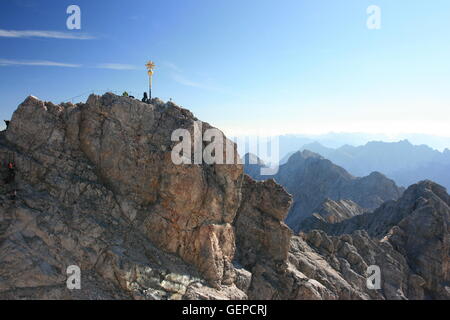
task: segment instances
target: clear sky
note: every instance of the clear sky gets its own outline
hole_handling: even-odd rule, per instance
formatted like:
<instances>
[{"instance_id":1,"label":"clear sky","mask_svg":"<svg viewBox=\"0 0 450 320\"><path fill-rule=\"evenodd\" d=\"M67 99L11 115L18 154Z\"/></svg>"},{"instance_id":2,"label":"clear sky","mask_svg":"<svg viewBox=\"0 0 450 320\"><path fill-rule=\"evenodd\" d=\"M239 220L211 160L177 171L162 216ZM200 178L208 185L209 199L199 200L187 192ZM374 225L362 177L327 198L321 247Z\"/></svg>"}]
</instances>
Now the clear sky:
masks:
<instances>
[{"instance_id":1,"label":"clear sky","mask_svg":"<svg viewBox=\"0 0 450 320\"><path fill-rule=\"evenodd\" d=\"M63 0L12 0L0 2L0 117L7 119L20 102L29 94L58 103L90 91L128 91L140 97L147 88L147 77L144 65L149 58L156 62L153 93L165 100L171 99L194 112L197 117L218 127L229 134L258 133L273 134L290 133L359 132L394 134L400 132L434 134L450 136L450 1L446 0L257 0L160 0L107 1ZM71 3L81 7L81 30L68 30L66 9ZM366 11L370 4L381 8L381 30L369 30L365 24L369 16ZM85 101L86 95L74 99Z\"/></svg>"}]
</instances>

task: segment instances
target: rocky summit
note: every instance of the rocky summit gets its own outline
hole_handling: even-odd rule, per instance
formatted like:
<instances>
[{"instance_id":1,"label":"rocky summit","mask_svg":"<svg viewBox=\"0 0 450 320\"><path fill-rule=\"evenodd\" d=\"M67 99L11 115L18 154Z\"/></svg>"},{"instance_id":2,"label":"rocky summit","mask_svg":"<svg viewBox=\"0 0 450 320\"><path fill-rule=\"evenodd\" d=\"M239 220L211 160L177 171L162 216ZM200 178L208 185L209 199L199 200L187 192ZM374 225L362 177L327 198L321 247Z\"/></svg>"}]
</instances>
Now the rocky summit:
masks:
<instances>
[{"instance_id":1,"label":"rocky summit","mask_svg":"<svg viewBox=\"0 0 450 320\"><path fill-rule=\"evenodd\" d=\"M175 129L204 132L213 127L196 119L191 112L173 103L154 99L148 103L107 93L102 96L91 95L85 103L56 105L30 96L15 111L8 128L0 134L0 299L450 299L450 198L445 189L428 180L410 187L402 196L386 202L372 212L365 211L354 202L327 199L317 210L315 227L296 234L284 222L293 202L292 196L273 180L257 181L244 174L235 145L225 138L224 144L233 146L234 164L174 164L171 155L176 143L171 138ZM375 264L381 269L381 287L377 289L367 287L367 269ZM72 266L80 267L81 287L73 289L67 286L67 269ZM379 179L374 177L361 184L376 184ZM368 198L368 203L374 206L379 199Z\"/></svg>"}]
</instances>

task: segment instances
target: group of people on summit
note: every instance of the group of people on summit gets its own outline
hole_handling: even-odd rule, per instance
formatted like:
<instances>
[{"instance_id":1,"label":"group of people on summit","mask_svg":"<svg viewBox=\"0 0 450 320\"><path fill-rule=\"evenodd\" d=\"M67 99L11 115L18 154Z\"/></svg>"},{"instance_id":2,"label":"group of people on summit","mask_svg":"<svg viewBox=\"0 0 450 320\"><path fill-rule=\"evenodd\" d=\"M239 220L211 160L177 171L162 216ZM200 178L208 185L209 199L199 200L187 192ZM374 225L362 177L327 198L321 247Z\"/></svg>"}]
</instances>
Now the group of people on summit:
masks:
<instances>
[{"instance_id":1,"label":"group of people on summit","mask_svg":"<svg viewBox=\"0 0 450 320\"><path fill-rule=\"evenodd\" d=\"M150 103L151 99L148 98L148 96L147 92L144 92L143 95L143 99L142 97L141 101L146 103ZM122 97L123 96L129 97L134 99L135 98L134 96L130 96L127 91L125 91L122 93Z\"/></svg>"}]
</instances>

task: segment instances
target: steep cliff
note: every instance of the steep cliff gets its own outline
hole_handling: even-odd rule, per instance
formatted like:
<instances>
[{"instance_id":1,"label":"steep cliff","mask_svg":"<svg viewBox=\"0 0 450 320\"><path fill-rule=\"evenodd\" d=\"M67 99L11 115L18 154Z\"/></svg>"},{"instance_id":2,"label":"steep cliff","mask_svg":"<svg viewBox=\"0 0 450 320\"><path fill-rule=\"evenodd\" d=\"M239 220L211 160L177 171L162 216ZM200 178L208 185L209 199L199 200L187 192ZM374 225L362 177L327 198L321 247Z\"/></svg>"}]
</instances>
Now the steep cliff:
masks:
<instances>
[{"instance_id":1,"label":"steep cliff","mask_svg":"<svg viewBox=\"0 0 450 320\"><path fill-rule=\"evenodd\" d=\"M168 297L192 294L191 286L209 286L218 297L246 297L240 290L230 290L231 294L225 293L221 286L233 287L234 269L231 263L235 249L234 234L232 224L240 201L241 165L175 165L171 159L171 133L180 127L192 132L198 123L190 112L175 105L154 99L149 105L130 98L106 94L100 97L92 95L85 104L68 104L56 105L30 97L21 104L14 114L8 130L2 136L0 151L2 164L14 159L17 171L13 188L17 191L15 199L7 191L2 194L2 207L0 291L3 296L34 296L73 295L109 297L128 295L134 297ZM65 272L68 265L78 265L87 279L82 283L97 289L68 292L64 287ZM211 127L206 123L202 123L202 131Z\"/></svg>"},{"instance_id":2,"label":"steep cliff","mask_svg":"<svg viewBox=\"0 0 450 320\"><path fill-rule=\"evenodd\" d=\"M212 126L198 120L186 109L154 98L150 104L108 93L102 96L91 95L86 103L56 105L30 96L16 109L8 130L0 133L0 298L13 299L257 299L369 299L448 298L449 197L443 188L427 182L407 192L400 200L386 203L372 214L367 213L335 223L325 228L294 235L284 222L293 198L273 180L257 182L244 174L234 144L224 139L224 157L234 159L233 164L175 164L171 157L177 142L172 140L173 130L186 129L192 136L196 130L205 133ZM374 263L382 269L382 288L374 291L366 287L366 268ZM67 267L73 265L81 268L81 290L66 288ZM14 164L13 172L5 166L10 162Z\"/></svg>"}]
</instances>

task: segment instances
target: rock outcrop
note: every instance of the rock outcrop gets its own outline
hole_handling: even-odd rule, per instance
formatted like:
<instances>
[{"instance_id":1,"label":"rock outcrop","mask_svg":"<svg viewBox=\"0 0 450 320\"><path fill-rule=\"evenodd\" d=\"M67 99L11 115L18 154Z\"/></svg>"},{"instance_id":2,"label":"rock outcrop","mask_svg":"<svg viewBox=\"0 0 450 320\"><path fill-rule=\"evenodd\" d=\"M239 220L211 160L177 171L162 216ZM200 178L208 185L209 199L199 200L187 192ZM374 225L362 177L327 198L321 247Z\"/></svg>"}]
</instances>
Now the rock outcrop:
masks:
<instances>
[{"instance_id":1,"label":"rock outcrop","mask_svg":"<svg viewBox=\"0 0 450 320\"><path fill-rule=\"evenodd\" d=\"M443 188L431 182L423 182L408 189L399 200L387 202L374 211L356 215L361 209L354 202L329 200L316 210L321 224L315 229L295 235L284 222L294 198L273 180L256 181L244 174L234 144L224 139L224 155L235 160L234 164L174 164L171 155L177 143L171 139L173 130L186 129L192 136L195 131L206 132L211 126L198 120L186 109L154 98L150 104L108 93L102 96L91 95L86 103L55 105L30 96L17 109L7 130L0 133L0 298L7 299L375 299L449 299L449 196ZM373 290L366 287L368 265L379 265L382 275L381 290ZM67 267L74 265L81 269L81 290L71 290L66 287ZM379 183L377 176L365 182L349 177L357 187ZM14 179L5 165L9 162L15 163ZM375 203L372 194L367 203Z\"/></svg>"},{"instance_id":2,"label":"rock outcrop","mask_svg":"<svg viewBox=\"0 0 450 320\"><path fill-rule=\"evenodd\" d=\"M234 268L231 263L236 248L232 223L240 203L241 165L174 165L171 159L171 150L175 143L171 139L171 131L180 128L193 132L198 121L190 112L175 105L154 99L150 105L130 98L106 94L101 97L92 95L85 104L67 104L55 105L29 96L14 113L10 126L1 139L1 164L13 158L17 168L15 200L6 193L2 194L2 220L1 249L2 261L0 289L1 295L20 294L21 288L38 297L43 287L63 283L66 267L73 264L103 280L125 290L112 290L146 297L157 296L167 297L170 292L182 295L189 291L189 286L200 278L218 291L222 285L233 286ZM212 294L218 297L245 297L244 292L234 290L231 295ZM142 290L142 282L157 284ZM206 123L201 123L203 132L211 127Z\"/></svg>"},{"instance_id":3,"label":"rock outcrop","mask_svg":"<svg viewBox=\"0 0 450 320\"><path fill-rule=\"evenodd\" d=\"M368 213L342 221L342 225L348 224L353 227L343 232L333 232L333 227L339 225L322 221L329 226L330 230L313 230L291 237L287 262L276 265L266 259L258 261L256 265L247 266L252 273L252 280L248 297L262 299L389 299L395 300L412 299L450 299L449 274L449 244L450 234L449 197L443 188L427 180L409 188L401 199L389 202L374 213ZM379 266L382 287L378 290L368 288L367 281L369 266ZM361 220L366 222L356 227L352 220ZM260 211L261 216L265 216L264 211Z\"/></svg>"},{"instance_id":4,"label":"rock outcrop","mask_svg":"<svg viewBox=\"0 0 450 320\"><path fill-rule=\"evenodd\" d=\"M290 229L283 223L285 216L291 204L291 198L282 187L271 180L260 182L253 181L249 176L245 175L242 187L242 197L241 206L238 211L234 224L236 232L236 243L237 247L236 260L247 269L251 269L260 261L270 260L274 265L281 264L287 260L289 248L289 244L292 233Z\"/></svg>"},{"instance_id":5,"label":"rock outcrop","mask_svg":"<svg viewBox=\"0 0 450 320\"><path fill-rule=\"evenodd\" d=\"M355 245L355 234L364 234L364 241L365 245L353 250L363 257L362 261L374 261L374 259L368 259L361 254L378 250L382 250L383 254L378 254L375 261L385 273L384 288L386 298L391 299L397 297L413 299L450 299L450 288L449 284L450 276L450 197L444 188L430 181L424 181L409 187L398 201L390 201L384 204L372 213L366 213L334 224L324 223L319 226L323 231L313 231L302 235L308 239L330 237L330 235L347 238ZM393 266L386 266L387 258L386 253L395 258L397 265L393 274ZM312 240L316 247L320 247L321 240ZM373 250L369 244L374 244ZM349 263L354 265L356 261Z\"/></svg>"}]
</instances>

